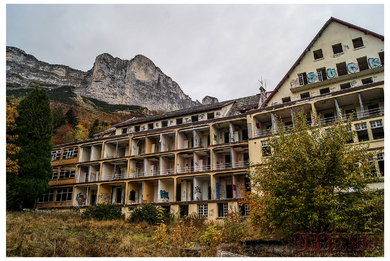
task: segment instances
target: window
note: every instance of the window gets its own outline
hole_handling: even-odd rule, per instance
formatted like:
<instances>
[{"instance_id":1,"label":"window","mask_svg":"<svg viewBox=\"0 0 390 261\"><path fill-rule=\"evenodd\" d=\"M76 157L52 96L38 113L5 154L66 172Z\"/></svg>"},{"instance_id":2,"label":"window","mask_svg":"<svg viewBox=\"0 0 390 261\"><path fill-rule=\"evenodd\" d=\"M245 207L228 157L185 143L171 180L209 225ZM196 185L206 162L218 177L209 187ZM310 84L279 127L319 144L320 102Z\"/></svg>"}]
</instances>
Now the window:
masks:
<instances>
[{"instance_id":1,"label":"window","mask_svg":"<svg viewBox=\"0 0 390 261\"><path fill-rule=\"evenodd\" d=\"M323 94L331 92L330 91L329 87L327 88L320 89L320 94Z\"/></svg>"},{"instance_id":2,"label":"window","mask_svg":"<svg viewBox=\"0 0 390 261\"><path fill-rule=\"evenodd\" d=\"M126 134L127 132L127 128L123 128L122 130L122 134Z\"/></svg>"},{"instance_id":3,"label":"window","mask_svg":"<svg viewBox=\"0 0 390 261\"><path fill-rule=\"evenodd\" d=\"M385 63L384 56L384 52L380 52L379 55L379 56L382 66L384 66L384 61Z\"/></svg>"},{"instance_id":4,"label":"window","mask_svg":"<svg viewBox=\"0 0 390 261\"><path fill-rule=\"evenodd\" d=\"M153 123L149 123L148 126L148 130L152 130L154 128L154 124Z\"/></svg>"},{"instance_id":5,"label":"window","mask_svg":"<svg viewBox=\"0 0 390 261\"><path fill-rule=\"evenodd\" d=\"M243 216L248 216L249 214L249 208L247 204L242 204L242 206L240 206L240 210Z\"/></svg>"},{"instance_id":6,"label":"window","mask_svg":"<svg viewBox=\"0 0 390 261\"><path fill-rule=\"evenodd\" d=\"M51 161L55 161L60 159L61 151L62 150L54 150L56 151L51 151Z\"/></svg>"},{"instance_id":7,"label":"window","mask_svg":"<svg viewBox=\"0 0 390 261\"><path fill-rule=\"evenodd\" d=\"M214 119L215 115L214 117L214 112L210 112L212 113L207 113L207 119Z\"/></svg>"},{"instance_id":8,"label":"window","mask_svg":"<svg viewBox=\"0 0 390 261\"><path fill-rule=\"evenodd\" d=\"M63 188L61 189L57 189L56 196L56 201L70 201L72 197L72 188Z\"/></svg>"},{"instance_id":9,"label":"window","mask_svg":"<svg viewBox=\"0 0 390 261\"><path fill-rule=\"evenodd\" d=\"M268 142L266 141L261 141L262 149L262 156L265 157L270 155L271 153L271 148L268 146Z\"/></svg>"},{"instance_id":10,"label":"window","mask_svg":"<svg viewBox=\"0 0 390 261\"><path fill-rule=\"evenodd\" d=\"M78 148L76 147L72 148L67 148L63 150L62 160L63 159L69 159L77 157L78 152Z\"/></svg>"},{"instance_id":11,"label":"window","mask_svg":"<svg viewBox=\"0 0 390 261\"><path fill-rule=\"evenodd\" d=\"M317 69L318 80L321 81L323 81L327 79L326 68L319 68L321 69Z\"/></svg>"},{"instance_id":12,"label":"window","mask_svg":"<svg viewBox=\"0 0 390 261\"><path fill-rule=\"evenodd\" d=\"M347 69L346 64L347 63L344 62L336 64L337 72L338 76L340 76L347 75L348 73Z\"/></svg>"},{"instance_id":13,"label":"window","mask_svg":"<svg viewBox=\"0 0 390 261\"><path fill-rule=\"evenodd\" d=\"M135 132L139 132L140 130L140 126L139 125L134 127L135 128Z\"/></svg>"},{"instance_id":14,"label":"window","mask_svg":"<svg viewBox=\"0 0 390 261\"><path fill-rule=\"evenodd\" d=\"M324 114L324 116L325 124L329 124L333 123L335 119L334 114L333 112L331 113Z\"/></svg>"},{"instance_id":15,"label":"window","mask_svg":"<svg viewBox=\"0 0 390 261\"><path fill-rule=\"evenodd\" d=\"M308 84L307 78L307 74L305 73L300 73L302 74L298 74L299 84L300 86Z\"/></svg>"},{"instance_id":16,"label":"window","mask_svg":"<svg viewBox=\"0 0 390 261\"><path fill-rule=\"evenodd\" d=\"M382 177L383 175L384 177L384 153L379 153L377 156L379 171Z\"/></svg>"},{"instance_id":17,"label":"window","mask_svg":"<svg viewBox=\"0 0 390 261\"><path fill-rule=\"evenodd\" d=\"M371 129L373 137L374 140L379 139L383 139L384 137L384 132L383 127L382 120L376 120L378 121L374 121L370 122Z\"/></svg>"},{"instance_id":18,"label":"window","mask_svg":"<svg viewBox=\"0 0 390 261\"><path fill-rule=\"evenodd\" d=\"M343 51L341 43L337 43L339 44L336 44L332 46L333 52L335 55L338 54L343 53Z\"/></svg>"},{"instance_id":19,"label":"window","mask_svg":"<svg viewBox=\"0 0 390 261\"><path fill-rule=\"evenodd\" d=\"M357 58L358 66L359 66L359 70L362 71L369 69L368 63L367 61L367 57L360 57L362 58Z\"/></svg>"},{"instance_id":20,"label":"window","mask_svg":"<svg viewBox=\"0 0 390 261\"><path fill-rule=\"evenodd\" d=\"M56 180L58 176L58 171L53 171L52 174L51 180Z\"/></svg>"},{"instance_id":21,"label":"window","mask_svg":"<svg viewBox=\"0 0 390 261\"><path fill-rule=\"evenodd\" d=\"M197 122L198 120L198 115L193 115L195 116L191 116L191 121L193 122Z\"/></svg>"},{"instance_id":22,"label":"window","mask_svg":"<svg viewBox=\"0 0 390 261\"><path fill-rule=\"evenodd\" d=\"M40 196L38 201L39 203L52 202L53 200L54 194L54 190L50 189L50 190L44 193Z\"/></svg>"},{"instance_id":23,"label":"window","mask_svg":"<svg viewBox=\"0 0 390 261\"><path fill-rule=\"evenodd\" d=\"M282 98L282 103L286 103L291 101L291 97L290 96L288 97Z\"/></svg>"},{"instance_id":24,"label":"window","mask_svg":"<svg viewBox=\"0 0 390 261\"><path fill-rule=\"evenodd\" d=\"M206 204L199 204L198 207L198 213L199 217L203 216L208 217L208 205Z\"/></svg>"},{"instance_id":25,"label":"window","mask_svg":"<svg viewBox=\"0 0 390 261\"><path fill-rule=\"evenodd\" d=\"M177 125L182 124L182 118L178 118L180 119L176 119L176 123Z\"/></svg>"},{"instance_id":26,"label":"window","mask_svg":"<svg viewBox=\"0 0 390 261\"><path fill-rule=\"evenodd\" d=\"M60 179L67 178L74 178L75 172L75 170L73 169L65 169L60 171L60 175L59 177Z\"/></svg>"},{"instance_id":27,"label":"window","mask_svg":"<svg viewBox=\"0 0 390 261\"><path fill-rule=\"evenodd\" d=\"M365 46L363 45L363 41L361 37L357 38L352 40L354 48L356 49L357 48Z\"/></svg>"},{"instance_id":28,"label":"window","mask_svg":"<svg viewBox=\"0 0 390 261\"><path fill-rule=\"evenodd\" d=\"M120 204L122 203L122 188L117 188L116 191L115 203Z\"/></svg>"},{"instance_id":29,"label":"window","mask_svg":"<svg viewBox=\"0 0 390 261\"><path fill-rule=\"evenodd\" d=\"M364 123L356 124L355 125L356 132L357 134L358 142L367 141L369 140L368 131L367 132L367 127L366 123L362 122Z\"/></svg>"},{"instance_id":30,"label":"window","mask_svg":"<svg viewBox=\"0 0 390 261\"><path fill-rule=\"evenodd\" d=\"M340 84L340 87L343 91L343 89L347 89L351 87L351 83L349 81L348 83Z\"/></svg>"},{"instance_id":31,"label":"window","mask_svg":"<svg viewBox=\"0 0 390 261\"><path fill-rule=\"evenodd\" d=\"M373 83L373 81L372 77L370 77L368 78L362 79L362 83L363 85Z\"/></svg>"},{"instance_id":32,"label":"window","mask_svg":"<svg viewBox=\"0 0 390 261\"><path fill-rule=\"evenodd\" d=\"M218 217L226 217L228 213L228 203L218 203Z\"/></svg>"},{"instance_id":33,"label":"window","mask_svg":"<svg viewBox=\"0 0 390 261\"><path fill-rule=\"evenodd\" d=\"M310 93L309 92L305 92L305 93L300 94L301 99L309 98L310 97Z\"/></svg>"},{"instance_id":34,"label":"window","mask_svg":"<svg viewBox=\"0 0 390 261\"><path fill-rule=\"evenodd\" d=\"M323 54L322 49L317 50L313 51L314 59L317 60L323 58Z\"/></svg>"}]
</instances>

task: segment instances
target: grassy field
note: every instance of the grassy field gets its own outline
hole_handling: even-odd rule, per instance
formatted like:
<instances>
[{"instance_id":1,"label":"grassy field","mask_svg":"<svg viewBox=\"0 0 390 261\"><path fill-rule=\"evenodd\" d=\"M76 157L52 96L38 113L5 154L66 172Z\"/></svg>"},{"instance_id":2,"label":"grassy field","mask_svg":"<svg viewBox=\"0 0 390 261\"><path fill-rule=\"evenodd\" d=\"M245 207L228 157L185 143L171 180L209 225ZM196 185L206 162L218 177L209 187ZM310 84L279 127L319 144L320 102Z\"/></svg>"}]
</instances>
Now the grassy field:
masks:
<instances>
[{"instance_id":1,"label":"grassy field","mask_svg":"<svg viewBox=\"0 0 390 261\"><path fill-rule=\"evenodd\" d=\"M41 210L26 212L6 212L6 257L13 257L193 257L216 257L218 247L225 243L237 243L239 239L249 239L272 238L272 235L266 235L248 222L239 223L234 217L228 224L222 227L195 216L179 219L167 224L161 223L158 227L144 223L132 223L123 219L107 221L98 221L91 219L83 219L74 210L64 211L45 211ZM378 247L374 252L346 253L328 252L324 253L314 252L304 252L289 254L274 254L262 251L245 251L243 247L234 244L229 248L223 250L244 255L261 257L276 256L313 257L324 256L328 257L349 256L384 256L383 234L378 237ZM201 249L201 251L188 251L194 249Z\"/></svg>"}]
</instances>

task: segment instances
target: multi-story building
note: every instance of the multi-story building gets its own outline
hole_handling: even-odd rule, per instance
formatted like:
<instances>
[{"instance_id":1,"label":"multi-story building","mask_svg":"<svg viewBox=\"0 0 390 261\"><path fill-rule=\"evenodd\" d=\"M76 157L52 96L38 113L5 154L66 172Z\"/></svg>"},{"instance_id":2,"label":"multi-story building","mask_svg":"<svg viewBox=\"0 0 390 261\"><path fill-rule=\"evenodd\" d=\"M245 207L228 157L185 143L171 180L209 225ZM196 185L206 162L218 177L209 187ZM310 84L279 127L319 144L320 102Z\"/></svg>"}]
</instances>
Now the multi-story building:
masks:
<instances>
[{"instance_id":1,"label":"multi-story building","mask_svg":"<svg viewBox=\"0 0 390 261\"><path fill-rule=\"evenodd\" d=\"M212 220L224 217L229 210L240 210L246 215L246 206L239 206L238 199L247 188L249 161L261 164L263 155L267 150L267 138L275 129L275 116L280 117L286 126L293 124L293 113L303 109L310 122L314 114L320 117L320 123L325 127L337 118L353 116L353 127L357 134L354 141L368 143L370 149L379 151L374 161L381 182L370 185L377 188L384 188L384 37L346 22L331 18L323 27L273 91L267 94L262 87L260 93L252 96L165 113L142 118L133 118L114 126L110 129L97 135L95 139L74 143L54 146L52 153L53 176L49 184L51 189L37 200L37 208L65 208L76 207L85 208L97 203L110 202L121 207L123 213L128 214L137 206L147 203L159 205L180 216L195 213L206 216Z\"/></svg>"}]
</instances>

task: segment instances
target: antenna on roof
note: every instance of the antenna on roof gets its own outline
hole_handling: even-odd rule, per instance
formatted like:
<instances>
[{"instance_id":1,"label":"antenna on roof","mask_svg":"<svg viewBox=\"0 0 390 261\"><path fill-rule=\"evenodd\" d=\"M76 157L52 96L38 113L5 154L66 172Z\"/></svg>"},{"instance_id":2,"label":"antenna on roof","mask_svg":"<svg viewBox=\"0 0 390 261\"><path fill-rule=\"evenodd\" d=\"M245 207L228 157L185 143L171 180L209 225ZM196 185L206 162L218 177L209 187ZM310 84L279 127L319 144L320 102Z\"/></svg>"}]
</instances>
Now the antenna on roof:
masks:
<instances>
[{"instance_id":1,"label":"antenna on roof","mask_svg":"<svg viewBox=\"0 0 390 261\"><path fill-rule=\"evenodd\" d=\"M266 80L264 80L264 86L263 83L263 79L261 76L261 80L258 80L260 84L260 89L259 87L261 93L263 90L265 92L267 88L266 85Z\"/></svg>"}]
</instances>

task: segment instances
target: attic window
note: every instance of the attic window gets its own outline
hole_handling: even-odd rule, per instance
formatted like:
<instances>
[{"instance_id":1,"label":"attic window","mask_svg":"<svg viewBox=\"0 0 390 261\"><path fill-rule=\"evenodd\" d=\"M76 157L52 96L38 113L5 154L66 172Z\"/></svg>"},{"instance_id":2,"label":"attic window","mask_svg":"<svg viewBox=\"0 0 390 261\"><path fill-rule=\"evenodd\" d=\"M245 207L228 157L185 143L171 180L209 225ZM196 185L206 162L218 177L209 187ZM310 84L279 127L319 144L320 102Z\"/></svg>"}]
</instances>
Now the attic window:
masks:
<instances>
[{"instance_id":1,"label":"attic window","mask_svg":"<svg viewBox=\"0 0 390 261\"><path fill-rule=\"evenodd\" d=\"M384 52L380 52L379 55L379 56L382 66L384 66Z\"/></svg>"},{"instance_id":2,"label":"attic window","mask_svg":"<svg viewBox=\"0 0 390 261\"><path fill-rule=\"evenodd\" d=\"M372 77L368 77L370 78L362 79L362 83L363 85L366 84L373 83L373 81Z\"/></svg>"},{"instance_id":3,"label":"attic window","mask_svg":"<svg viewBox=\"0 0 390 261\"><path fill-rule=\"evenodd\" d=\"M358 66L359 66L359 70L361 71L369 69L367 59L367 57L360 57L362 58L357 58Z\"/></svg>"},{"instance_id":4,"label":"attic window","mask_svg":"<svg viewBox=\"0 0 390 261\"><path fill-rule=\"evenodd\" d=\"M323 54L322 49L318 49L320 50L313 51L314 59L317 60L323 58Z\"/></svg>"},{"instance_id":5,"label":"attic window","mask_svg":"<svg viewBox=\"0 0 390 261\"><path fill-rule=\"evenodd\" d=\"M305 93L300 94L301 99L309 98L310 97L310 93L309 92L305 92Z\"/></svg>"},{"instance_id":6,"label":"attic window","mask_svg":"<svg viewBox=\"0 0 390 261\"><path fill-rule=\"evenodd\" d=\"M352 40L354 48L356 49L357 48L365 46L363 44L362 38L360 37Z\"/></svg>"},{"instance_id":7,"label":"attic window","mask_svg":"<svg viewBox=\"0 0 390 261\"><path fill-rule=\"evenodd\" d=\"M191 121L193 122L197 122L198 120L198 115L193 115L195 116L191 116Z\"/></svg>"},{"instance_id":8,"label":"attic window","mask_svg":"<svg viewBox=\"0 0 390 261\"><path fill-rule=\"evenodd\" d=\"M317 69L318 80L321 81L323 81L327 79L326 68L319 68L321 69Z\"/></svg>"},{"instance_id":9,"label":"attic window","mask_svg":"<svg viewBox=\"0 0 390 261\"><path fill-rule=\"evenodd\" d=\"M154 128L153 123L149 123L151 124L148 124L148 130L152 130Z\"/></svg>"},{"instance_id":10,"label":"attic window","mask_svg":"<svg viewBox=\"0 0 390 261\"><path fill-rule=\"evenodd\" d=\"M334 54L338 54L343 53L343 51L341 43L337 43L339 44L336 44L332 46L333 52Z\"/></svg>"},{"instance_id":11,"label":"attic window","mask_svg":"<svg viewBox=\"0 0 390 261\"><path fill-rule=\"evenodd\" d=\"M351 83L349 81L348 83L340 84L340 87L343 91L343 89L347 89L351 87Z\"/></svg>"},{"instance_id":12,"label":"attic window","mask_svg":"<svg viewBox=\"0 0 390 261\"><path fill-rule=\"evenodd\" d=\"M140 126L139 125L134 127L135 128L135 132L139 132L140 130Z\"/></svg>"},{"instance_id":13,"label":"attic window","mask_svg":"<svg viewBox=\"0 0 390 261\"><path fill-rule=\"evenodd\" d=\"M178 118L177 120L176 118L176 125L182 124L182 118Z\"/></svg>"},{"instance_id":14,"label":"attic window","mask_svg":"<svg viewBox=\"0 0 390 261\"><path fill-rule=\"evenodd\" d=\"M162 127L167 127L168 125L168 121L162 121L161 123Z\"/></svg>"},{"instance_id":15,"label":"attic window","mask_svg":"<svg viewBox=\"0 0 390 261\"><path fill-rule=\"evenodd\" d=\"M212 113L207 113L207 119L214 119L214 112L210 112Z\"/></svg>"},{"instance_id":16,"label":"attic window","mask_svg":"<svg viewBox=\"0 0 390 261\"><path fill-rule=\"evenodd\" d=\"M123 128L122 130L122 134L126 134L127 132L127 128Z\"/></svg>"},{"instance_id":17,"label":"attic window","mask_svg":"<svg viewBox=\"0 0 390 261\"><path fill-rule=\"evenodd\" d=\"M286 103L291 101L291 97L289 95L288 97L282 98L282 103Z\"/></svg>"},{"instance_id":18,"label":"attic window","mask_svg":"<svg viewBox=\"0 0 390 261\"><path fill-rule=\"evenodd\" d=\"M344 62L336 64L338 76L340 76L347 75L348 73L347 69L346 64L347 63Z\"/></svg>"}]
</instances>

